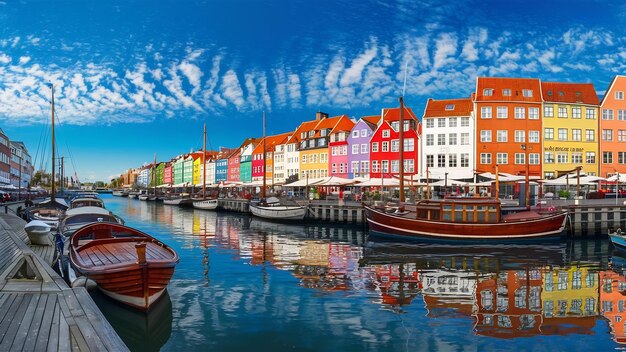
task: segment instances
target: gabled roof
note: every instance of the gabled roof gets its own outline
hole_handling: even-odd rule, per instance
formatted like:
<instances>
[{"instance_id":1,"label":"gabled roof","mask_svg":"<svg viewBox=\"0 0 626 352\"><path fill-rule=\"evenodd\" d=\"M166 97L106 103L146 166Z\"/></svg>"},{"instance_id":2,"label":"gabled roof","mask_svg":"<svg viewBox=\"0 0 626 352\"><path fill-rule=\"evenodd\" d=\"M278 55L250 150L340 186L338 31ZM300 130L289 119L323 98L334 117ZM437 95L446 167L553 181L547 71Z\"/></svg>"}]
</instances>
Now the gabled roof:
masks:
<instances>
[{"instance_id":1,"label":"gabled roof","mask_svg":"<svg viewBox=\"0 0 626 352\"><path fill-rule=\"evenodd\" d=\"M318 125L314 128L315 132L312 138L317 138L321 137L321 135L320 131L323 130L328 129L332 130L340 121L343 116L346 116L344 115L340 115L342 116L338 116L326 118L319 121Z\"/></svg>"},{"instance_id":2,"label":"gabled roof","mask_svg":"<svg viewBox=\"0 0 626 352\"><path fill-rule=\"evenodd\" d=\"M275 146L278 145L284 144L290 136L291 132L281 134L272 136L267 136L264 138L261 138L259 142L253 151L253 154L263 154L263 140L265 139L265 145L266 151L274 151Z\"/></svg>"},{"instance_id":3,"label":"gabled roof","mask_svg":"<svg viewBox=\"0 0 626 352\"><path fill-rule=\"evenodd\" d=\"M392 122L393 121L400 121L400 108L383 108L381 114L384 121ZM419 122L419 120L414 113L411 108L405 106L404 110L403 119L406 121L412 119Z\"/></svg>"},{"instance_id":4,"label":"gabled roof","mask_svg":"<svg viewBox=\"0 0 626 352\"><path fill-rule=\"evenodd\" d=\"M594 87L592 83L572 83L550 82L541 82L541 85L543 100L547 102L574 103L579 103L593 105L599 105L600 102Z\"/></svg>"},{"instance_id":5,"label":"gabled roof","mask_svg":"<svg viewBox=\"0 0 626 352\"><path fill-rule=\"evenodd\" d=\"M479 102L490 101L532 102L541 103L542 101L540 80L535 78L513 78L491 77L478 77L477 80L475 101ZM532 97L524 97L522 91L526 89L532 90ZM493 89L492 96L484 96L485 89ZM510 90L511 95L507 96L503 95L503 90Z\"/></svg>"},{"instance_id":6,"label":"gabled roof","mask_svg":"<svg viewBox=\"0 0 626 352\"><path fill-rule=\"evenodd\" d=\"M338 120L335 124L330 133L330 134L342 132L350 132L355 125L355 122L347 116L345 115L341 115Z\"/></svg>"},{"instance_id":7,"label":"gabled roof","mask_svg":"<svg viewBox=\"0 0 626 352\"><path fill-rule=\"evenodd\" d=\"M473 110L473 104L470 98L462 98L460 99L452 99L440 100L428 99L424 114L424 118L457 116L469 116Z\"/></svg>"},{"instance_id":8,"label":"gabled roof","mask_svg":"<svg viewBox=\"0 0 626 352\"><path fill-rule=\"evenodd\" d=\"M616 75L611 81L608 88L605 92L602 98L600 105L603 105L607 97L612 90L614 84L618 79L622 79L626 77L626 76L622 75ZM1 128L0 131L1 133Z\"/></svg>"},{"instance_id":9,"label":"gabled roof","mask_svg":"<svg viewBox=\"0 0 626 352\"><path fill-rule=\"evenodd\" d=\"M306 121L301 123L300 126L296 129L287 142L287 143L291 144L292 143L297 143L301 140L300 135L304 132L306 132L308 137L308 135L309 131L314 130L317 125L320 121L318 120L314 120L310 121Z\"/></svg>"},{"instance_id":10,"label":"gabled roof","mask_svg":"<svg viewBox=\"0 0 626 352\"><path fill-rule=\"evenodd\" d=\"M375 115L371 116L365 116L360 119L362 120L369 125L372 130L374 130L378 124L381 118L381 116L379 115Z\"/></svg>"}]
</instances>

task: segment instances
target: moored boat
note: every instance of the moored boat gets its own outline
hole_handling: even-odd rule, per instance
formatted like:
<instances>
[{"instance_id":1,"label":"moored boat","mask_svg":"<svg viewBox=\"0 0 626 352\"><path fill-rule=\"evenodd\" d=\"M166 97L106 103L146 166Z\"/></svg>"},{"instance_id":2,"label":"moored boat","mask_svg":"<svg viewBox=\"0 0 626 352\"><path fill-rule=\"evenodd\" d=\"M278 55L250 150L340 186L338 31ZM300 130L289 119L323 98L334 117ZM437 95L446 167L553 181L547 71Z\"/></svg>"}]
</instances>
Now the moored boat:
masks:
<instances>
[{"instance_id":1,"label":"moored boat","mask_svg":"<svg viewBox=\"0 0 626 352\"><path fill-rule=\"evenodd\" d=\"M626 235L622 232L621 228L618 228L617 230L613 232L609 232L609 237L611 241L612 244L618 248L624 250L626 250Z\"/></svg>"},{"instance_id":2,"label":"moored boat","mask_svg":"<svg viewBox=\"0 0 626 352\"><path fill-rule=\"evenodd\" d=\"M82 275L95 282L103 293L121 302L141 310L147 311L163 294L174 272L175 267L179 260L177 253L171 248L158 240L136 229L113 223L95 223L83 227L74 233L69 239L70 261L77 274Z\"/></svg>"},{"instance_id":3,"label":"moored boat","mask_svg":"<svg viewBox=\"0 0 626 352\"><path fill-rule=\"evenodd\" d=\"M124 224L123 220L115 215L110 211L100 207L94 206L83 207L67 210L59 223L59 231L63 236L68 237L76 231L86 225L93 223L101 223L105 222L110 223L115 223Z\"/></svg>"},{"instance_id":4,"label":"moored boat","mask_svg":"<svg viewBox=\"0 0 626 352\"><path fill-rule=\"evenodd\" d=\"M255 216L266 219L280 221L294 221L303 220L306 214L307 207L296 205L286 205L280 204L279 198L271 197L264 202L256 204L250 204L249 208L252 214Z\"/></svg>"},{"instance_id":5,"label":"moored boat","mask_svg":"<svg viewBox=\"0 0 626 352\"><path fill-rule=\"evenodd\" d=\"M197 209L208 210L216 210L218 206L218 199L205 199L203 200L194 200L193 203L193 207Z\"/></svg>"},{"instance_id":6,"label":"moored boat","mask_svg":"<svg viewBox=\"0 0 626 352\"><path fill-rule=\"evenodd\" d=\"M439 200L422 200L412 207L407 206L406 209L365 206L367 222L371 231L388 235L445 240L462 240L469 241L534 239L560 236L564 229L567 216L567 211L558 211L543 213L532 211L524 211L503 216L499 199L478 198L448 198Z\"/></svg>"},{"instance_id":7,"label":"moored boat","mask_svg":"<svg viewBox=\"0 0 626 352\"><path fill-rule=\"evenodd\" d=\"M31 244L36 245L52 245L54 242L54 236L52 232L53 227L46 223L40 220L33 220L25 225L24 229L27 234Z\"/></svg>"}]
</instances>

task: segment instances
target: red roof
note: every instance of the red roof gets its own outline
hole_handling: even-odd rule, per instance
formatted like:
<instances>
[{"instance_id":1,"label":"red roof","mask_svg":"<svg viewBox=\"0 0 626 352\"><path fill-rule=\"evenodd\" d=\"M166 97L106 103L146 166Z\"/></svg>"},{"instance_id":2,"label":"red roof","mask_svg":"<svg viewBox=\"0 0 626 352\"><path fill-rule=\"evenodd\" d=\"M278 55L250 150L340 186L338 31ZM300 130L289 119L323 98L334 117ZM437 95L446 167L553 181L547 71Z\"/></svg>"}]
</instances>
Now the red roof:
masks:
<instances>
[{"instance_id":1,"label":"red roof","mask_svg":"<svg viewBox=\"0 0 626 352\"><path fill-rule=\"evenodd\" d=\"M291 136L289 139L287 143L298 143L301 139L300 135L302 134L300 133L306 132L308 138L308 132L315 129L315 128L320 121L318 120L313 120L311 121L306 121L301 123L300 125Z\"/></svg>"},{"instance_id":2,"label":"red roof","mask_svg":"<svg viewBox=\"0 0 626 352\"><path fill-rule=\"evenodd\" d=\"M291 132L281 134L272 136L265 136L265 145L266 151L273 151L276 145L284 144L290 136ZM259 142L253 151L253 154L263 154L263 137L259 141Z\"/></svg>"},{"instance_id":3,"label":"red roof","mask_svg":"<svg viewBox=\"0 0 626 352\"><path fill-rule=\"evenodd\" d=\"M437 100L431 99L428 100L424 114L424 118L437 117L462 116L469 116L473 109L473 104L470 98L464 98L460 99Z\"/></svg>"},{"instance_id":4,"label":"red roof","mask_svg":"<svg viewBox=\"0 0 626 352\"><path fill-rule=\"evenodd\" d=\"M379 115L375 115L371 116L365 116L361 118L363 120L367 123L371 125L373 127L377 126L379 121L380 121L381 116Z\"/></svg>"},{"instance_id":5,"label":"red roof","mask_svg":"<svg viewBox=\"0 0 626 352\"><path fill-rule=\"evenodd\" d=\"M386 121L399 121L400 117L400 108L384 108L382 111L382 118ZM405 112L403 118L406 121L410 119L412 119L418 121L417 117L416 117L411 108L405 107L404 110Z\"/></svg>"},{"instance_id":6,"label":"red roof","mask_svg":"<svg viewBox=\"0 0 626 352\"><path fill-rule=\"evenodd\" d=\"M549 82L541 82L543 99L547 102L568 103L579 103L593 105L599 105L600 102L594 87L592 83L571 83Z\"/></svg>"},{"instance_id":7,"label":"red roof","mask_svg":"<svg viewBox=\"0 0 626 352\"><path fill-rule=\"evenodd\" d=\"M489 77L478 77L477 82L476 95L475 99L477 102L492 101L530 102L542 103L540 79L532 78L511 78ZM532 96L524 96L524 90L532 90ZM485 95L486 91L491 89L491 95ZM505 96L505 91L510 94Z\"/></svg>"}]
</instances>

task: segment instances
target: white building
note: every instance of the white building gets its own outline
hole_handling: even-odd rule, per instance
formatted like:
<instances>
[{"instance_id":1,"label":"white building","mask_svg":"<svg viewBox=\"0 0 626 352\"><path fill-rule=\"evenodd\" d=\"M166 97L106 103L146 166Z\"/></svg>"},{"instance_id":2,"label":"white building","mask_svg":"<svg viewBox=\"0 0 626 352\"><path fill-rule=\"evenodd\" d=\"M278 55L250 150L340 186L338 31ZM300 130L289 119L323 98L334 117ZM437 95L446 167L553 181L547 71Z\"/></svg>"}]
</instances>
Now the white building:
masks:
<instances>
[{"instance_id":1,"label":"white building","mask_svg":"<svg viewBox=\"0 0 626 352\"><path fill-rule=\"evenodd\" d=\"M475 162L475 120L471 98L440 100L429 99L427 103L422 121L422 125L420 165L419 169L422 177L426 177L426 169L428 168L430 178L436 178L445 179L446 175L448 179L470 179L474 178Z\"/></svg>"}]
</instances>

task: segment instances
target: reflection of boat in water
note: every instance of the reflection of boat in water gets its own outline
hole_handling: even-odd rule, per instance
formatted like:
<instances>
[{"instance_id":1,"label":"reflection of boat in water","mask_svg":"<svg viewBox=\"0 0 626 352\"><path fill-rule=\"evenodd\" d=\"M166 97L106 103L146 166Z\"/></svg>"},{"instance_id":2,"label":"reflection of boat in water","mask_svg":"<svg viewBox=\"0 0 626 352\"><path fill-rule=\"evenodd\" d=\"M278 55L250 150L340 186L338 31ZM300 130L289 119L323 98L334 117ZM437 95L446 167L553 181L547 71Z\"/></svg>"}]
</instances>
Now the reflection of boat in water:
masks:
<instances>
[{"instance_id":1,"label":"reflection of boat in water","mask_svg":"<svg viewBox=\"0 0 626 352\"><path fill-rule=\"evenodd\" d=\"M108 321L131 351L158 351L170 338L172 327L172 303L168 293L166 292L161 299L152 306L150 311L146 313L130 308L108 297L95 289L91 296Z\"/></svg>"}]
</instances>

